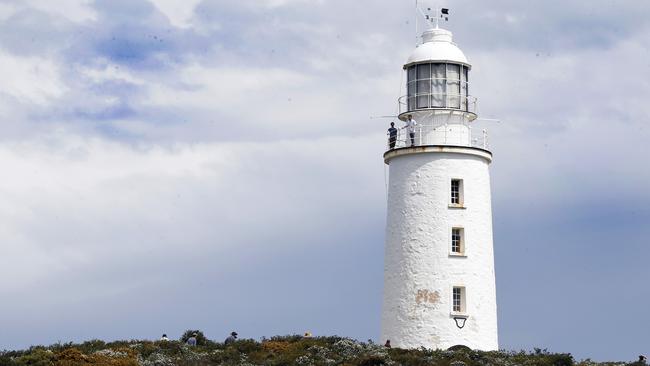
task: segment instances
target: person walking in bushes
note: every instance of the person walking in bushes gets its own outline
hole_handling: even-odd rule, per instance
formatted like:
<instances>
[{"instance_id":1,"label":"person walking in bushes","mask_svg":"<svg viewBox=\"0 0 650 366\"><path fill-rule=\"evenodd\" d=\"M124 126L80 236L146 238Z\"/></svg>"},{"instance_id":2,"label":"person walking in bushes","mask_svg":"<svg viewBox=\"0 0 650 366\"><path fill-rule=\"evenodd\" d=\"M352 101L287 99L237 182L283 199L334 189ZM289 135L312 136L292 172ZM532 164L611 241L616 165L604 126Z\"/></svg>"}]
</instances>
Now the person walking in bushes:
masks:
<instances>
[{"instance_id":1,"label":"person walking in bushes","mask_svg":"<svg viewBox=\"0 0 650 366\"><path fill-rule=\"evenodd\" d=\"M397 134L398 130L394 127L394 122L392 122L390 123L390 127L388 130L387 135L389 135L389 143L390 149L393 149L395 146L397 138Z\"/></svg>"},{"instance_id":2,"label":"person walking in bushes","mask_svg":"<svg viewBox=\"0 0 650 366\"><path fill-rule=\"evenodd\" d=\"M412 120L412 115L409 114L407 117L406 125L402 128L406 129L409 135L411 143L411 147L415 145L415 132L417 124L417 123L413 118Z\"/></svg>"},{"instance_id":3,"label":"person walking in bushes","mask_svg":"<svg viewBox=\"0 0 650 366\"><path fill-rule=\"evenodd\" d=\"M186 344L190 346L196 346L197 344L197 333L193 333L191 337L188 338Z\"/></svg>"},{"instance_id":4,"label":"person walking in bushes","mask_svg":"<svg viewBox=\"0 0 650 366\"><path fill-rule=\"evenodd\" d=\"M226 339L224 342L225 345L228 345L236 341L237 339L238 334L237 333L233 331L234 332L231 332L230 336L226 338Z\"/></svg>"}]
</instances>

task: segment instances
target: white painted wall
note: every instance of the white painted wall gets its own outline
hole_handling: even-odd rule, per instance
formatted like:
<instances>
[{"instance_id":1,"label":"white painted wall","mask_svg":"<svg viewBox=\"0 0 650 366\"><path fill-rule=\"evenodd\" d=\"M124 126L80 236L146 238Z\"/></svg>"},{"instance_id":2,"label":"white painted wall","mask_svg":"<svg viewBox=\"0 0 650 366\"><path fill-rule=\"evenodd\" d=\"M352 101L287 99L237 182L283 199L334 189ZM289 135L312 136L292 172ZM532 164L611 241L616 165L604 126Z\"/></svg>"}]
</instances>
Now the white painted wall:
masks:
<instances>
[{"instance_id":1,"label":"white painted wall","mask_svg":"<svg viewBox=\"0 0 650 366\"><path fill-rule=\"evenodd\" d=\"M385 257L385 275L381 342L390 339L393 347L410 348L426 347L444 349L460 343L474 349L498 350L496 298L493 250L489 160L467 148L447 148L445 153L438 151L403 153L387 159L390 167ZM466 286L468 320L462 330L458 328L452 317L452 289L454 285ZM458 225L465 229L465 257L450 256L451 246L451 228ZM463 179L465 208L449 208L451 178Z\"/></svg>"}]
</instances>

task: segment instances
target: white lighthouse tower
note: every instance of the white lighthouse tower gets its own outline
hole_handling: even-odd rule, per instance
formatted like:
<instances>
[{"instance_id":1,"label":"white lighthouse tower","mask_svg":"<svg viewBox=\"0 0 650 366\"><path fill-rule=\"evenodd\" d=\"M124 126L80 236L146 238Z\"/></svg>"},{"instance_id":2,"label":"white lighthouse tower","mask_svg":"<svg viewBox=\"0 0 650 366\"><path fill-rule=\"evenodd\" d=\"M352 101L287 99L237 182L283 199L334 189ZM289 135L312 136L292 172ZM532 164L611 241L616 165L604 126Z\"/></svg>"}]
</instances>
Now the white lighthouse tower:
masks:
<instances>
[{"instance_id":1,"label":"white lighthouse tower","mask_svg":"<svg viewBox=\"0 0 650 366\"><path fill-rule=\"evenodd\" d=\"M452 32L436 27L423 32L422 42L412 53L403 67L407 75L406 95L400 98L399 120L406 121L410 114L417 124L413 129L401 128L394 144L389 143L383 159L389 166L388 206L385 251L384 292L382 315L382 343L389 339L393 347L446 349L458 345L483 350L498 350L497 319L489 165L493 157L487 146L486 131L472 132L472 123L476 118L476 101L470 94L468 77L471 66L464 54L452 41Z\"/></svg>"}]
</instances>

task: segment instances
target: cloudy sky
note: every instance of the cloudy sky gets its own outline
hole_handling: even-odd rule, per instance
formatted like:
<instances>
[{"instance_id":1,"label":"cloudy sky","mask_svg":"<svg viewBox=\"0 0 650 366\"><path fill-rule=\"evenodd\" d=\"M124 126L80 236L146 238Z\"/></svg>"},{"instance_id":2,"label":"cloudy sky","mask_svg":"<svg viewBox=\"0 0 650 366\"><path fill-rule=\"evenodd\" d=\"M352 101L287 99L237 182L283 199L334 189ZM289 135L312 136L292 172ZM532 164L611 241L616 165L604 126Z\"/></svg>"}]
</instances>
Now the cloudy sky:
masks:
<instances>
[{"instance_id":1,"label":"cloudy sky","mask_svg":"<svg viewBox=\"0 0 650 366\"><path fill-rule=\"evenodd\" d=\"M415 45L414 13L412 1L286 0L1 0L0 9L0 227L0 349L90 339L157 338L164 332L176 339L186 328L202 329L209 338L222 339L233 329L248 338L303 332L377 340L380 324L385 213L385 167L382 160L387 120L370 117L394 114L405 60ZM501 123L487 123L493 153L492 180L500 346L507 349L546 348L581 358L631 360L648 349L650 257L650 147L650 1L578 1L459 0L445 2L453 14L447 26L474 66L470 78L482 118L501 118Z\"/></svg>"}]
</instances>

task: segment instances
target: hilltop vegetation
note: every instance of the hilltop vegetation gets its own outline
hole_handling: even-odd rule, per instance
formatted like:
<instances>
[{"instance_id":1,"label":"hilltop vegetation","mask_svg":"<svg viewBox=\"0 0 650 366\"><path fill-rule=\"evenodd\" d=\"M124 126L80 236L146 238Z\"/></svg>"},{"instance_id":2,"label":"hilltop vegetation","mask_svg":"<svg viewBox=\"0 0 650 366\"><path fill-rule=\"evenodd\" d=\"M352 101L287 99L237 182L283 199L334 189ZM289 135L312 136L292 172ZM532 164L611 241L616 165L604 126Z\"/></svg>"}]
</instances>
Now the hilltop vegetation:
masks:
<instances>
[{"instance_id":1,"label":"hilltop vegetation","mask_svg":"<svg viewBox=\"0 0 650 366\"><path fill-rule=\"evenodd\" d=\"M576 362L570 354L556 354L540 350L531 353L523 352L487 352L463 350L455 351L431 350L422 349L416 350L389 349L371 342L365 343L346 338L336 337L305 338L300 336L273 337L260 342L253 340L239 340L229 345L207 339L201 333L196 346L188 346L182 341L119 341L107 343L96 339L75 345L71 343L32 347L27 350L0 352L0 366L80 366L91 365L114 366L193 366L212 365L245 366L263 365L268 366L296 365L351 366L401 366L485 366L489 365L508 366L573 366L592 366L639 365L636 363L597 363L587 360Z\"/></svg>"}]
</instances>

